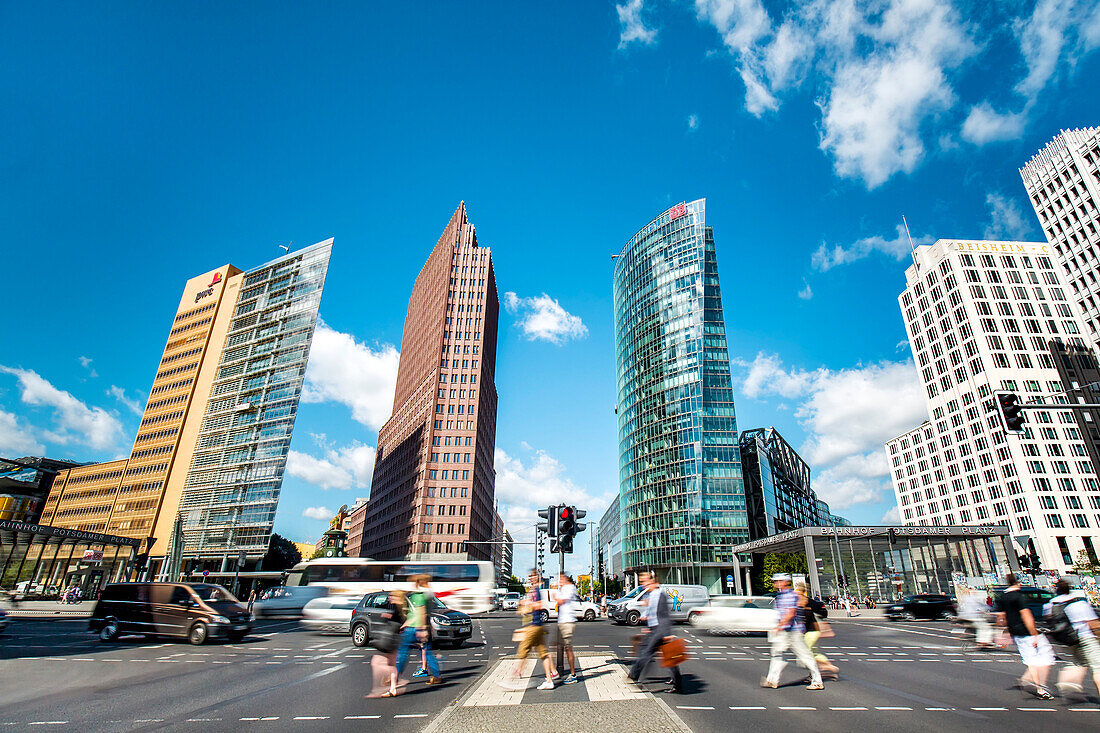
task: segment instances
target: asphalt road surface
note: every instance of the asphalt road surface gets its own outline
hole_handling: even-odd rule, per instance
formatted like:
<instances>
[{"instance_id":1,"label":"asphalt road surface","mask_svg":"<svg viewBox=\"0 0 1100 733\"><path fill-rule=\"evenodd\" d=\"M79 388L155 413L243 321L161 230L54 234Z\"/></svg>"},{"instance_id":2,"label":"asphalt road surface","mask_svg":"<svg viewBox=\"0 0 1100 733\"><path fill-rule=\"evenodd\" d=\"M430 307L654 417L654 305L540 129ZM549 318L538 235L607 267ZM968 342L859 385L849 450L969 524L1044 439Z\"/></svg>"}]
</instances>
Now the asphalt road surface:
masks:
<instances>
[{"instance_id":1,"label":"asphalt road surface","mask_svg":"<svg viewBox=\"0 0 1100 733\"><path fill-rule=\"evenodd\" d=\"M406 694L394 699L364 699L370 687L370 649L356 649L346 636L318 635L302 629L295 621L261 621L253 634L239 644L213 643L197 647L182 642L131 638L105 644L87 632L83 619L16 619L0 642L0 729L62 725L90 731L151 730L239 730L253 724L268 730L345 730L362 722L374 730L418 731L476 687L494 664L515 650L510 636L518 621L512 614L498 613L476 619L473 638L463 649L441 651L445 683L431 688L415 682ZM815 693L798 682L805 673L791 662L777 691L758 687L768 663L767 642L760 636L711 636L680 626L694 657L682 667L686 683L683 695L657 694L688 728L699 733L760 726L819 731L902 730L929 726L941 731L1073 728L1100 730L1100 700L1092 689L1088 699L1041 701L1014 687L1023 669L1014 653L965 652L947 624L855 619L834 621L835 637L823 641L824 650L841 669L840 680ZM554 730L554 703L584 707L591 730L603 733L618 730L613 703L606 703L584 682L544 692L529 689L510 713L531 711L531 730ZM577 625L576 644L581 654L628 658L633 630L600 620ZM654 664L651 690L661 689ZM543 680L537 669L531 679L532 687Z\"/></svg>"}]
</instances>

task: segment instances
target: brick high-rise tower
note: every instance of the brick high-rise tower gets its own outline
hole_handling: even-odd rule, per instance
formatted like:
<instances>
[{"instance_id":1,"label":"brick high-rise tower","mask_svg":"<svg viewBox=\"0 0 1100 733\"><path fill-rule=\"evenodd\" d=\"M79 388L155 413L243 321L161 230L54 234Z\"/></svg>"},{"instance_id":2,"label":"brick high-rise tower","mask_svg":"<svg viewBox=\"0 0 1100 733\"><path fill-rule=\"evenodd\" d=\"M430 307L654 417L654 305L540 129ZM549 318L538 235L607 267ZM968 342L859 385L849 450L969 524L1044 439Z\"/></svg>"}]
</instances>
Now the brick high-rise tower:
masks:
<instances>
[{"instance_id":1,"label":"brick high-rise tower","mask_svg":"<svg viewBox=\"0 0 1100 733\"><path fill-rule=\"evenodd\" d=\"M460 203L415 281L406 316L392 416L379 432L378 449L369 502L358 511L363 512L361 525L354 517L352 524L363 528L349 536L348 554L381 559L491 559L491 545L474 543L493 538L495 478L493 465L497 400L494 378L498 311L498 298L490 250L478 246L473 226L468 222L464 203Z\"/></svg>"}]
</instances>

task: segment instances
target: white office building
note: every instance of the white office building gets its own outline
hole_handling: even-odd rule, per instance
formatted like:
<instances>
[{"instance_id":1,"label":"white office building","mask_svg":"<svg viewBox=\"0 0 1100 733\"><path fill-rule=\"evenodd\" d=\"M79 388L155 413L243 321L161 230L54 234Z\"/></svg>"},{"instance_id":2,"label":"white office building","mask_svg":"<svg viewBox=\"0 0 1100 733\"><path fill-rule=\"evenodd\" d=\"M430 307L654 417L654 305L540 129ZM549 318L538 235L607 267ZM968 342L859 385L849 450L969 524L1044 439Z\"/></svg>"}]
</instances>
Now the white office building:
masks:
<instances>
[{"instance_id":1,"label":"white office building","mask_svg":"<svg viewBox=\"0 0 1100 733\"><path fill-rule=\"evenodd\" d=\"M1021 169L1020 173L1036 213L1062 270L1060 274L1068 283L1069 293L1083 315L1086 336L1094 349L1100 342L1100 208L1100 127L1063 131Z\"/></svg>"},{"instance_id":2,"label":"white office building","mask_svg":"<svg viewBox=\"0 0 1100 733\"><path fill-rule=\"evenodd\" d=\"M1064 391L1076 389L1085 376L1074 369L1080 362L1065 355L1084 350L1083 325L1047 243L941 240L916 248L899 301L911 348L926 393L929 421L886 443L898 505L904 524L933 526L1006 523L1018 541L1033 540L1044 569L1068 570L1082 550L1094 556L1100 533L1100 488L1088 444L1092 421L1083 414L1061 409L1026 411L1027 429L1023 435L1006 435L994 406L993 393L1002 389L1018 393L1025 402L1039 397L1052 404L1078 398Z\"/></svg>"}]
</instances>

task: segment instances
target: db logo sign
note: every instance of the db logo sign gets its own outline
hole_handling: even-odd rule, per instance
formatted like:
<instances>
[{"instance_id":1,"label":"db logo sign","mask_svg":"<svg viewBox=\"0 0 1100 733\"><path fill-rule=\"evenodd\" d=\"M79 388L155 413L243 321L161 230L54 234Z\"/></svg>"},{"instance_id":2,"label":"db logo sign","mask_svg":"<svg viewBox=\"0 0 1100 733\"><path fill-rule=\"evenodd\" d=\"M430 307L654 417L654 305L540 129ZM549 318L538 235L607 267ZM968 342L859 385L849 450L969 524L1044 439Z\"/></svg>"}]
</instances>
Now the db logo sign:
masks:
<instances>
[{"instance_id":1,"label":"db logo sign","mask_svg":"<svg viewBox=\"0 0 1100 733\"><path fill-rule=\"evenodd\" d=\"M676 219L686 214L687 212L686 203L681 203L674 207L669 210L670 221Z\"/></svg>"}]
</instances>

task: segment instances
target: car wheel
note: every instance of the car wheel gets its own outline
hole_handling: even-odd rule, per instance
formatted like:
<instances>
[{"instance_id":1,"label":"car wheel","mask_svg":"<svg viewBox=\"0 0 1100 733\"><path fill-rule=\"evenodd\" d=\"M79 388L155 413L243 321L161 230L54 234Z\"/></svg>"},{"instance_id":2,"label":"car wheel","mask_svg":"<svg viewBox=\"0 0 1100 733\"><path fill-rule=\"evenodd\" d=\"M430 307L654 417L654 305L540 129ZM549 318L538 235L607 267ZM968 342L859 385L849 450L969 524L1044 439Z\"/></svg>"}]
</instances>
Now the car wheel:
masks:
<instances>
[{"instance_id":1,"label":"car wheel","mask_svg":"<svg viewBox=\"0 0 1100 733\"><path fill-rule=\"evenodd\" d=\"M351 637L352 639L352 643L357 647L364 647L367 645L369 638L368 630L365 624L356 624L352 629Z\"/></svg>"},{"instance_id":2,"label":"car wheel","mask_svg":"<svg viewBox=\"0 0 1100 733\"><path fill-rule=\"evenodd\" d=\"M687 621L689 624L694 625L701 614L697 610L689 613L687 617Z\"/></svg>"},{"instance_id":3,"label":"car wheel","mask_svg":"<svg viewBox=\"0 0 1100 733\"><path fill-rule=\"evenodd\" d=\"M591 609L585 610L585 612L583 617L584 621L591 621L595 620L596 616L595 612Z\"/></svg>"},{"instance_id":4,"label":"car wheel","mask_svg":"<svg viewBox=\"0 0 1100 733\"><path fill-rule=\"evenodd\" d=\"M916 621L917 619L915 615L911 612L906 612L902 614L902 619L906 621Z\"/></svg>"},{"instance_id":5,"label":"car wheel","mask_svg":"<svg viewBox=\"0 0 1100 733\"><path fill-rule=\"evenodd\" d=\"M950 610L946 610L941 613L940 618L942 620L952 622L957 619L957 614Z\"/></svg>"},{"instance_id":6,"label":"car wheel","mask_svg":"<svg viewBox=\"0 0 1100 733\"><path fill-rule=\"evenodd\" d=\"M640 620L640 616L639 612L631 610L626 617L626 623L631 626L635 626L639 624Z\"/></svg>"},{"instance_id":7,"label":"car wheel","mask_svg":"<svg viewBox=\"0 0 1100 733\"><path fill-rule=\"evenodd\" d=\"M101 641L113 641L119 636L119 625L118 620L112 617L105 620L104 624L99 631L99 637Z\"/></svg>"},{"instance_id":8,"label":"car wheel","mask_svg":"<svg viewBox=\"0 0 1100 733\"><path fill-rule=\"evenodd\" d=\"M208 632L206 624L202 622L196 622L191 628L188 635L188 641L193 645L203 645L207 639Z\"/></svg>"}]
</instances>

